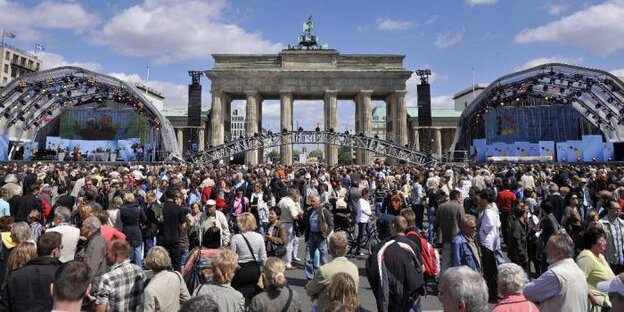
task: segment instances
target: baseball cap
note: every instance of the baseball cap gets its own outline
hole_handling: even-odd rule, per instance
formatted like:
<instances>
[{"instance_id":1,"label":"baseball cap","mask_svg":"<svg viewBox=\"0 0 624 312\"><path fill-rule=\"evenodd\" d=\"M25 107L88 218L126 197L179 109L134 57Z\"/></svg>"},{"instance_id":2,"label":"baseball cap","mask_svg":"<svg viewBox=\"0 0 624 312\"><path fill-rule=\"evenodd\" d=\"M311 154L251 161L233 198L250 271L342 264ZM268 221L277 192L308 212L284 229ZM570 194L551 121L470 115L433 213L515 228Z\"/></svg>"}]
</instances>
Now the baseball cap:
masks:
<instances>
[{"instance_id":1,"label":"baseball cap","mask_svg":"<svg viewBox=\"0 0 624 312\"><path fill-rule=\"evenodd\" d=\"M216 205L216 201L212 199L209 199L208 201L207 199L206 206L212 206Z\"/></svg>"},{"instance_id":2,"label":"baseball cap","mask_svg":"<svg viewBox=\"0 0 624 312\"><path fill-rule=\"evenodd\" d=\"M624 296L624 273L617 275L613 280L600 282L597 285L597 289L602 292L605 293L617 293L621 295L622 296Z\"/></svg>"}]
</instances>

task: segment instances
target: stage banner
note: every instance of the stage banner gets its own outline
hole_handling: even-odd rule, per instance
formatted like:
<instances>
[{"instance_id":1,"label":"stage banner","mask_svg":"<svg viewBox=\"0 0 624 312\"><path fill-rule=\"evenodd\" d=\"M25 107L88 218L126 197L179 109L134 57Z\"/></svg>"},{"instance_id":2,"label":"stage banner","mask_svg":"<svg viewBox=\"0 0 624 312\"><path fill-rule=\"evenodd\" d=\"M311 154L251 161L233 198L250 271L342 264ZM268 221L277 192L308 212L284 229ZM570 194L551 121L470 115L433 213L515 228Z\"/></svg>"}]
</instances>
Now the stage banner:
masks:
<instances>
[{"instance_id":1,"label":"stage banner","mask_svg":"<svg viewBox=\"0 0 624 312\"><path fill-rule=\"evenodd\" d=\"M556 144L557 158L557 162L565 162L569 161L568 154L569 147L570 147L567 142L557 142Z\"/></svg>"},{"instance_id":2,"label":"stage banner","mask_svg":"<svg viewBox=\"0 0 624 312\"><path fill-rule=\"evenodd\" d=\"M81 154L87 154L91 153L98 152L97 150L102 153L106 152L107 150L114 151L117 146L117 141L101 140L96 141L88 140L69 140L69 144L70 152L73 152L74 148L78 146L80 149Z\"/></svg>"},{"instance_id":3,"label":"stage banner","mask_svg":"<svg viewBox=\"0 0 624 312\"><path fill-rule=\"evenodd\" d=\"M607 143L603 143L603 157L604 161L613 161L614 159L614 144L611 142L605 142Z\"/></svg>"},{"instance_id":4,"label":"stage banner","mask_svg":"<svg viewBox=\"0 0 624 312\"><path fill-rule=\"evenodd\" d=\"M139 138L144 139L147 125L146 118L140 115L133 110L115 108L117 109L105 108L98 109L90 108L71 108L61 112L60 127L60 137L73 140L114 141L132 138Z\"/></svg>"},{"instance_id":5,"label":"stage banner","mask_svg":"<svg viewBox=\"0 0 624 312\"><path fill-rule=\"evenodd\" d=\"M476 149L476 157L478 161L483 162L481 161L486 161L486 149L487 143L486 139L476 139L472 141L474 142L472 147Z\"/></svg>"},{"instance_id":6,"label":"stage banner","mask_svg":"<svg viewBox=\"0 0 624 312\"><path fill-rule=\"evenodd\" d=\"M560 142L573 139L580 137L578 126L578 114L572 106L554 105L550 106L520 107L502 107L491 109L485 114L485 135L488 143L499 142L513 143L516 142L533 142L550 140Z\"/></svg>"},{"instance_id":7,"label":"stage banner","mask_svg":"<svg viewBox=\"0 0 624 312\"><path fill-rule=\"evenodd\" d=\"M507 156L507 144L502 142L497 142L492 144L493 148L494 146L494 154L489 156Z\"/></svg>"},{"instance_id":8,"label":"stage banner","mask_svg":"<svg viewBox=\"0 0 624 312\"><path fill-rule=\"evenodd\" d=\"M24 145L23 159L26 160L31 160L35 153L37 153L38 149L38 143L36 142L25 142Z\"/></svg>"},{"instance_id":9,"label":"stage banner","mask_svg":"<svg viewBox=\"0 0 624 312\"><path fill-rule=\"evenodd\" d=\"M552 141L540 141L538 142L539 150L539 156L549 156L553 157L553 161L555 158L555 143Z\"/></svg>"},{"instance_id":10,"label":"stage banner","mask_svg":"<svg viewBox=\"0 0 624 312\"><path fill-rule=\"evenodd\" d=\"M486 148L486 158L489 157L493 156L497 156L495 149L496 148L492 145L487 145Z\"/></svg>"},{"instance_id":11,"label":"stage banner","mask_svg":"<svg viewBox=\"0 0 624 312\"><path fill-rule=\"evenodd\" d=\"M9 146L9 136L5 135L1 135L3 136L0 136L0 159L1 161L5 161L8 160Z\"/></svg>"},{"instance_id":12,"label":"stage banner","mask_svg":"<svg viewBox=\"0 0 624 312\"><path fill-rule=\"evenodd\" d=\"M528 155L531 156L540 156L539 149L539 144L537 143L529 143L528 146Z\"/></svg>"},{"instance_id":13,"label":"stage banner","mask_svg":"<svg viewBox=\"0 0 624 312\"><path fill-rule=\"evenodd\" d=\"M598 135L587 135L582 137L583 157L583 161L587 162L591 162L595 161L599 162L604 161L603 147L602 136Z\"/></svg>"},{"instance_id":14,"label":"stage banner","mask_svg":"<svg viewBox=\"0 0 624 312\"><path fill-rule=\"evenodd\" d=\"M529 153L529 147L530 143L528 142L516 142L512 145L515 147L515 151L516 155L514 156L525 157L530 156Z\"/></svg>"},{"instance_id":15,"label":"stage banner","mask_svg":"<svg viewBox=\"0 0 624 312\"><path fill-rule=\"evenodd\" d=\"M568 152L568 156L569 162L575 163L576 162L582 162L583 160L583 141L578 140L570 140L572 141L567 141L568 147L569 145Z\"/></svg>"},{"instance_id":16,"label":"stage banner","mask_svg":"<svg viewBox=\"0 0 624 312\"><path fill-rule=\"evenodd\" d=\"M119 156L125 161L135 161L140 160L138 154L139 147L141 140L140 138L132 138L125 140L118 140L117 142L120 149Z\"/></svg>"},{"instance_id":17,"label":"stage banner","mask_svg":"<svg viewBox=\"0 0 624 312\"><path fill-rule=\"evenodd\" d=\"M68 139L63 139L59 137L52 137L48 136L46 139L46 148L53 151L66 150L69 148L70 144L70 140Z\"/></svg>"}]
</instances>

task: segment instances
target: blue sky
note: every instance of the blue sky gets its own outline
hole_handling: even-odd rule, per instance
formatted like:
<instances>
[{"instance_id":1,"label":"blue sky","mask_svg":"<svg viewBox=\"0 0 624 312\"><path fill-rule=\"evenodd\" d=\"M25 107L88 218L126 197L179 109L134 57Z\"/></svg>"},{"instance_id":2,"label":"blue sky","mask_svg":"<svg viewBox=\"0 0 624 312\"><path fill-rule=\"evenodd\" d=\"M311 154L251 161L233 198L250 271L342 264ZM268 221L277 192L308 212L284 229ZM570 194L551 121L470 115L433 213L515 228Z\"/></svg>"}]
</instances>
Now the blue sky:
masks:
<instances>
[{"instance_id":1,"label":"blue sky","mask_svg":"<svg viewBox=\"0 0 624 312\"><path fill-rule=\"evenodd\" d=\"M150 85L167 96L167 108L186 106L188 69L209 69L213 63L211 53L275 53L296 40L308 15L313 14L316 33L322 42L342 53L381 53L404 54L406 69L430 68L433 72L432 89L434 107L450 108L453 93L470 86L474 66L476 82L490 82L501 76L520 69L548 62L561 62L602 69L624 76L624 0L578 1L495 0L399 1L342 0L338 1L266 0L239 0L189 1L185 0L103 1L16 1L0 0L0 26L18 35L8 43L31 51L37 43L45 45L46 50L38 53L47 68L71 64L106 73L131 82L145 81L148 65L150 69ZM294 118L307 128L323 121L318 113L322 108L320 101L295 103ZM279 102L267 101L264 105L264 123L268 129L279 120ZM339 104L342 127L351 128L355 105L349 101ZM408 82L408 105L415 105L416 81L415 77ZM209 81L203 77L203 106L210 107ZM243 108L243 102L236 102L234 107Z\"/></svg>"}]
</instances>

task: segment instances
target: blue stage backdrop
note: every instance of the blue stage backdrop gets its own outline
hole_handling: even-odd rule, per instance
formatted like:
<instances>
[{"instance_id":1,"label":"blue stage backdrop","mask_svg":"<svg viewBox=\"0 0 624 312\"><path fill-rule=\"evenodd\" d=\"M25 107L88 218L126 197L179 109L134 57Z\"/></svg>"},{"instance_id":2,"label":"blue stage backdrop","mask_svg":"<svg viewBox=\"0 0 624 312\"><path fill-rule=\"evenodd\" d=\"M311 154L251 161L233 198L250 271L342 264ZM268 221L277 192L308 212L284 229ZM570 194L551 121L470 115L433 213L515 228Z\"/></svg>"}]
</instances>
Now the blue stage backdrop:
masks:
<instances>
[{"instance_id":1,"label":"blue stage backdrop","mask_svg":"<svg viewBox=\"0 0 624 312\"><path fill-rule=\"evenodd\" d=\"M527 142L536 143L539 141L553 141L558 142L576 139L580 137L578 126L578 120L579 116L572 106L553 105L551 106L523 107L502 107L491 109L485 114L485 131L487 143L500 142L512 143L517 142Z\"/></svg>"}]
</instances>

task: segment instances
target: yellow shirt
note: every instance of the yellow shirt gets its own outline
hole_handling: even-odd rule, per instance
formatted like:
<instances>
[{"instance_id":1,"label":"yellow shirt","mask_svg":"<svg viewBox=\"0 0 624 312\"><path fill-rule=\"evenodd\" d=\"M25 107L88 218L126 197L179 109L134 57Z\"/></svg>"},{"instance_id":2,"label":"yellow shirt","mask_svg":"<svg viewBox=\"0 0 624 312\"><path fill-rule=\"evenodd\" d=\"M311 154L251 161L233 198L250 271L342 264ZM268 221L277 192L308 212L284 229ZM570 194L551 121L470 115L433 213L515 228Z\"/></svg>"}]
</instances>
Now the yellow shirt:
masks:
<instances>
[{"instance_id":1,"label":"yellow shirt","mask_svg":"<svg viewBox=\"0 0 624 312\"><path fill-rule=\"evenodd\" d=\"M577 264L584 273L590 290L593 295L603 299L604 300L604 304L610 307L611 305L607 294L598 291L596 288L598 282L614 280L615 276L606 260L601 253L597 258L591 250L585 249L578 256L576 260Z\"/></svg>"}]
</instances>

